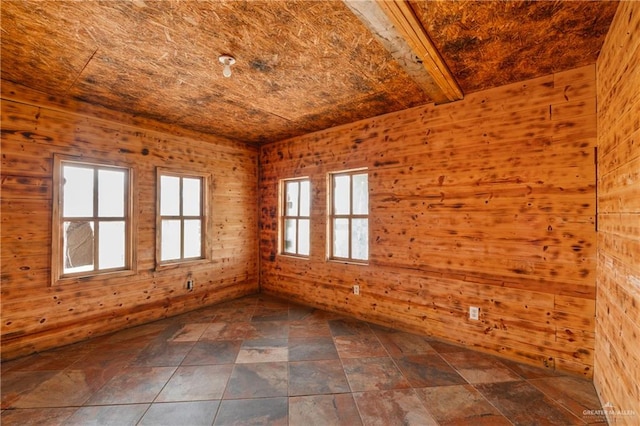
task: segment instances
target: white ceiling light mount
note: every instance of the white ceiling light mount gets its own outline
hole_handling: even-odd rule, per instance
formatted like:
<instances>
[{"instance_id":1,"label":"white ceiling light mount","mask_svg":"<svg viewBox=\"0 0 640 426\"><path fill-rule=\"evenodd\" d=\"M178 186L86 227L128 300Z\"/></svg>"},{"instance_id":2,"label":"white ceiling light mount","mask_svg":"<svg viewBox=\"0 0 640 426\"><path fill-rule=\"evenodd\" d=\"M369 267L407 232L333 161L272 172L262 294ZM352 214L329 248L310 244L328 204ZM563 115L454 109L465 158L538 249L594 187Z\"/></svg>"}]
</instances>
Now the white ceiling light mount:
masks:
<instances>
[{"instance_id":1,"label":"white ceiling light mount","mask_svg":"<svg viewBox=\"0 0 640 426\"><path fill-rule=\"evenodd\" d=\"M223 74L223 76L227 78L231 76L232 72L231 71L231 66L235 64L236 60L233 56L227 55L220 55L219 58L220 63L224 65Z\"/></svg>"}]
</instances>

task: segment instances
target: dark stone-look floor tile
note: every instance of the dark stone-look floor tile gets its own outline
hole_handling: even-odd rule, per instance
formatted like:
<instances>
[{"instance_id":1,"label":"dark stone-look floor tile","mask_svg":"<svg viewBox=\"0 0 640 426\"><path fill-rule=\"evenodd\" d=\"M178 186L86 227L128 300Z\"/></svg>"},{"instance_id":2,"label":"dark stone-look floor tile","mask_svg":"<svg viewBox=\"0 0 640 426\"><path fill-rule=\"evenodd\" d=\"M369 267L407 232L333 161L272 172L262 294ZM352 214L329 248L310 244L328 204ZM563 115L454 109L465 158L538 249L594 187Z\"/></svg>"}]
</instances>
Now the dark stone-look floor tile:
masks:
<instances>
[{"instance_id":1,"label":"dark stone-look floor tile","mask_svg":"<svg viewBox=\"0 0 640 426\"><path fill-rule=\"evenodd\" d=\"M333 339L330 337L317 337L313 338L289 338L289 361L317 360L328 359L338 359L338 354Z\"/></svg>"},{"instance_id":2,"label":"dark stone-look floor tile","mask_svg":"<svg viewBox=\"0 0 640 426\"><path fill-rule=\"evenodd\" d=\"M288 398L284 397L278 398L262 398L256 399L226 400L222 401L213 426L262 426L266 425L273 426L288 426Z\"/></svg>"},{"instance_id":3,"label":"dark stone-look floor tile","mask_svg":"<svg viewBox=\"0 0 640 426\"><path fill-rule=\"evenodd\" d=\"M221 399L231 373L233 365L206 365L204 366L183 366L178 368L156 399L155 402L184 401L192 401Z\"/></svg>"},{"instance_id":4,"label":"dark stone-look floor tile","mask_svg":"<svg viewBox=\"0 0 640 426\"><path fill-rule=\"evenodd\" d=\"M289 396L300 395L324 394L350 392L350 388L341 363L339 360L322 360L318 361L289 362Z\"/></svg>"},{"instance_id":5,"label":"dark stone-look floor tile","mask_svg":"<svg viewBox=\"0 0 640 426\"><path fill-rule=\"evenodd\" d=\"M44 426L42 425L53 426L64 425L66 421L77 409L75 406L70 408L47 408L25 409L15 409L2 411L0 418L0 424L7 426Z\"/></svg>"},{"instance_id":6,"label":"dark stone-look floor tile","mask_svg":"<svg viewBox=\"0 0 640 426\"><path fill-rule=\"evenodd\" d=\"M364 424L373 426L404 425L408 426L415 425L423 426L430 425L437 425L436 421L426 409L413 390L409 389L397 390L373 391L353 394L355 400Z\"/></svg>"},{"instance_id":7,"label":"dark stone-look floor tile","mask_svg":"<svg viewBox=\"0 0 640 426\"><path fill-rule=\"evenodd\" d=\"M59 373L59 371L9 371L0 375L0 384L2 403L1 405L2 409L14 408L17 401L23 396L33 391L43 383Z\"/></svg>"},{"instance_id":8,"label":"dark stone-look floor tile","mask_svg":"<svg viewBox=\"0 0 640 426\"><path fill-rule=\"evenodd\" d=\"M153 342L142 351L130 365L138 367L170 367L179 366L196 342L168 342Z\"/></svg>"},{"instance_id":9,"label":"dark stone-look floor tile","mask_svg":"<svg viewBox=\"0 0 640 426\"><path fill-rule=\"evenodd\" d=\"M576 377L566 376L564 377L554 377L535 379L528 381L534 386L561 405L570 410L573 414L587 423L601 423L606 420L605 416L592 414L591 413L603 410L594 386L591 381Z\"/></svg>"},{"instance_id":10,"label":"dark stone-look floor tile","mask_svg":"<svg viewBox=\"0 0 640 426\"><path fill-rule=\"evenodd\" d=\"M289 425L309 425L356 426L362 424L353 396L349 393L344 394L300 396L289 398Z\"/></svg>"},{"instance_id":11,"label":"dark stone-look floor tile","mask_svg":"<svg viewBox=\"0 0 640 426\"><path fill-rule=\"evenodd\" d=\"M398 357L415 354L433 354L437 352L430 346L428 338L421 336L409 333L393 331L391 332L376 330L376 334L383 345L391 356Z\"/></svg>"},{"instance_id":12,"label":"dark stone-look floor tile","mask_svg":"<svg viewBox=\"0 0 640 426\"><path fill-rule=\"evenodd\" d=\"M59 407L80 406L88 399L109 380L111 376L106 377L103 375L104 371L99 369L89 369L85 370L65 370L58 373L41 383L34 389L22 395L13 405L18 408L53 407Z\"/></svg>"},{"instance_id":13,"label":"dark stone-look floor tile","mask_svg":"<svg viewBox=\"0 0 640 426\"><path fill-rule=\"evenodd\" d=\"M291 305L289 308L289 321L296 321L303 320L309 317L316 309L311 307L300 305Z\"/></svg>"},{"instance_id":14,"label":"dark stone-look floor tile","mask_svg":"<svg viewBox=\"0 0 640 426\"><path fill-rule=\"evenodd\" d=\"M397 365L413 387L425 387L467 384L466 380L461 376L438 355L428 355L412 355L396 359Z\"/></svg>"},{"instance_id":15,"label":"dark stone-look floor tile","mask_svg":"<svg viewBox=\"0 0 640 426\"><path fill-rule=\"evenodd\" d=\"M488 425L486 426L501 425L509 426L512 424L494 407L471 385L456 385L452 386L442 386L426 388L419 388L415 389L417 395L424 403L428 410L441 425Z\"/></svg>"},{"instance_id":16,"label":"dark stone-look floor tile","mask_svg":"<svg viewBox=\"0 0 640 426\"><path fill-rule=\"evenodd\" d=\"M149 340L133 341L126 340L125 342L116 342L106 343L98 345L93 349L75 362L70 368L75 369L96 368L107 369L114 368L120 370L130 365L135 360L148 344Z\"/></svg>"},{"instance_id":17,"label":"dark stone-look floor tile","mask_svg":"<svg viewBox=\"0 0 640 426\"><path fill-rule=\"evenodd\" d=\"M60 371L70 367L76 362L88 354L92 349L88 345L84 346L81 344L76 344L31 355L14 361L2 362L2 374L12 371L37 371L56 370Z\"/></svg>"},{"instance_id":18,"label":"dark stone-look floor tile","mask_svg":"<svg viewBox=\"0 0 640 426\"><path fill-rule=\"evenodd\" d=\"M288 338L289 332L289 323L285 321L261 321L252 323L257 338L274 339L284 339Z\"/></svg>"},{"instance_id":19,"label":"dark stone-look floor tile","mask_svg":"<svg viewBox=\"0 0 640 426\"><path fill-rule=\"evenodd\" d=\"M279 362L288 360L288 347L286 339L256 339L254 340L245 340L242 344L235 363Z\"/></svg>"},{"instance_id":20,"label":"dark stone-look floor tile","mask_svg":"<svg viewBox=\"0 0 640 426\"><path fill-rule=\"evenodd\" d=\"M290 304L288 300L281 297L275 295L265 294L264 293L256 295L256 309L265 308L288 308Z\"/></svg>"},{"instance_id":21,"label":"dark stone-look floor tile","mask_svg":"<svg viewBox=\"0 0 640 426\"><path fill-rule=\"evenodd\" d=\"M168 381L176 369L175 367L139 367L125 369L120 374L115 377L96 393L86 404L90 405L123 404L152 402Z\"/></svg>"},{"instance_id":22,"label":"dark stone-look floor tile","mask_svg":"<svg viewBox=\"0 0 640 426\"><path fill-rule=\"evenodd\" d=\"M212 322L217 323L229 323L250 322L253 314L254 308L224 308L218 310L215 317Z\"/></svg>"},{"instance_id":23,"label":"dark stone-look floor tile","mask_svg":"<svg viewBox=\"0 0 640 426\"><path fill-rule=\"evenodd\" d=\"M523 425L560 425L564 426L585 424L581 420L546 396L542 392L526 381L516 381L514 382L504 382L480 384L474 385L485 397L493 405L514 424Z\"/></svg>"},{"instance_id":24,"label":"dark stone-look floor tile","mask_svg":"<svg viewBox=\"0 0 640 426\"><path fill-rule=\"evenodd\" d=\"M536 367L531 365L523 364L508 360L502 358L500 361L520 376L526 379L532 379L550 377L555 377L564 376L565 374L554 370L550 368Z\"/></svg>"},{"instance_id":25,"label":"dark stone-look floor tile","mask_svg":"<svg viewBox=\"0 0 640 426\"><path fill-rule=\"evenodd\" d=\"M170 337L166 340L172 342L197 342L202 335L211 324L209 323L189 323L184 325Z\"/></svg>"},{"instance_id":26,"label":"dark stone-look floor tile","mask_svg":"<svg viewBox=\"0 0 640 426\"><path fill-rule=\"evenodd\" d=\"M323 337L330 337L331 335L330 329L327 321L297 321L293 322L290 322L289 331L289 338L300 338Z\"/></svg>"},{"instance_id":27,"label":"dark stone-look floor tile","mask_svg":"<svg viewBox=\"0 0 640 426\"><path fill-rule=\"evenodd\" d=\"M33 371L27 368L26 370L20 367L24 366L28 367L30 360L34 358L37 354L32 354L34 355L29 355L22 358L15 359L2 361L0 364L0 375L3 375L9 372L14 371Z\"/></svg>"},{"instance_id":28,"label":"dark stone-look floor tile","mask_svg":"<svg viewBox=\"0 0 640 426\"><path fill-rule=\"evenodd\" d=\"M230 341L201 341L196 343L188 354L183 360L181 365L202 365L225 364L233 364L235 361L239 352L242 341L238 340Z\"/></svg>"},{"instance_id":29,"label":"dark stone-look floor tile","mask_svg":"<svg viewBox=\"0 0 640 426\"><path fill-rule=\"evenodd\" d=\"M92 425L119 426L136 425L150 405L146 404L129 404L126 405L90 406L79 408L65 423L65 425L82 426Z\"/></svg>"},{"instance_id":30,"label":"dark stone-look floor tile","mask_svg":"<svg viewBox=\"0 0 640 426\"><path fill-rule=\"evenodd\" d=\"M168 325L157 322L145 324L112 333L111 335L105 336L104 343L109 344L119 344L121 345L125 343L129 346L132 344L136 344L141 343L145 346L156 338L168 328Z\"/></svg>"},{"instance_id":31,"label":"dark stone-look floor tile","mask_svg":"<svg viewBox=\"0 0 640 426\"><path fill-rule=\"evenodd\" d=\"M339 355L342 358L378 357L388 355L388 353L378 340L374 334L366 335L358 335L340 336L334 338L335 345Z\"/></svg>"},{"instance_id":32,"label":"dark stone-look floor tile","mask_svg":"<svg viewBox=\"0 0 640 426\"><path fill-rule=\"evenodd\" d=\"M215 322L210 325L200 338L201 341L220 340L237 340L254 339L259 337L253 324L249 322Z\"/></svg>"},{"instance_id":33,"label":"dark stone-look floor tile","mask_svg":"<svg viewBox=\"0 0 640 426\"><path fill-rule=\"evenodd\" d=\"M521 380L522 378L509 368L504 365L496 358L486 354L474 352L456 352L454 353L445 353L440 355L450 364L470 383L488 383Z\"/></svg>"},{"instance_id":34,"label":"dark stone-look floor tile","mask_svg":"<svg viewBox=\"0 0 640 426\"><path fill-rule=\"evenodd\" d=\"M287 362L274 362L270 363L242 364L235 364L224 395L224 399L236 399L257 398L287 396L288 380L288 371Z\"/></svg>"},{"instance_id":35,"label":"dark stone-look floor tile","mask_svg":"<svg viewBox=\"0 0 640 426\"><path fill-rule=\"evenodd\" d=\"M456 345L433 339L430 339L429 342L430 346L438 353L443 354L443 353L462 352L469 351L469 350L461 346Z\"/></svg>"},{"instance_id":36,"label":"dark stone-look floor tile","mask_svg":"<svg viewBox=\"0 0 640 426\"><path fill-rule=\"evenodd\" d=\"M349 382L352 391L387 390L408 388L411 386L406 378L404 377L391 358L387 357L380 357L378 358L355 358L343 360L344 370Z\"/></svg>"},{"instance_id":37,"label":"dark stone-look floor tile","mask_svg":"<svg viewBox=\"0 0 640 426\"><path fill-rule=\"evenodd\" d=\"M194 402L153 403L142 419L138 424L140 426L174 426L178 425L199 426L209 426L213 423L220 401L197 401Z\"/></svg>"},{"instance_id":38,"label":"dark stone-look floor tile","mask_svg":"<svg viewBox=\"0 0 640 426\"><path fill-rule=\"evenodd\" d=\"M214 306L199 309L194 311L188 312L180 316L180 321L187 323L210 323L214 321L218 314L218 308Z\"/></svg>"},{"instance_id":39,"label":"dark stone-look floor tile","mask_svg":"<svg viewBox=\"0 0 640 426\"><path fill-rule=\"evenodd\" d=\"M274 321L289 321L289 311L288 307L281 307L279 308L258 308L254 313L251 318L251 322Z\"/></svg>"},{"instance_id":40,"label":"dark stone-look floor tile","mask_svg":"<svg viewBox=\"0 0 640 426\"><path fill-rule=\"evenodd\" d=\"M354 319L348 318L344 318L342 319L335 319L328 322L331 332L334 337L341 336L368 335L374 334L372 330L369 326L368 323Z\"/></svg>"},{"instance_id":41,"label":"dark stone-look floor tile","mask_svg":"<svg viewBox=\"0 0 640 426\"><path fill-rule=\"evenodd\" d=\"M304 322L312 322L325 321L327 322L331 320L344 319L348 318L341 314L334 312L326 311L318 309L311 313L311 314L304 318Z\"/></svg>"}]
</instances>

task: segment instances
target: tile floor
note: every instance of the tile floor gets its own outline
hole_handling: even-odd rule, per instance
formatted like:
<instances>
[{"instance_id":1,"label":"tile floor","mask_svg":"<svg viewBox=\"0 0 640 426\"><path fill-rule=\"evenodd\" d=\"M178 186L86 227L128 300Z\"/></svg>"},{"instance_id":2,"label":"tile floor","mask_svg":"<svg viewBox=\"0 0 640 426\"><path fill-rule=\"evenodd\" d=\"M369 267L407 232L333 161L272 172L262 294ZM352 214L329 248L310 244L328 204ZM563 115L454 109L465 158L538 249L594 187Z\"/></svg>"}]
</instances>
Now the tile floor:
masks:
<instances>
[{"instance_id":1,"label":"tile floor","mask_svg":"<svg viewBox=\"0 0 640 426\"><path fill-rule=\"evenodd\" d=\"M601 408L591 381L525 366L424 337L381 327L262 295L251 296L2 364L2 425L253 425L476 425L576 425L606 423L604 418L583 415L583 411Z\"/></svg>"}]
</instances>

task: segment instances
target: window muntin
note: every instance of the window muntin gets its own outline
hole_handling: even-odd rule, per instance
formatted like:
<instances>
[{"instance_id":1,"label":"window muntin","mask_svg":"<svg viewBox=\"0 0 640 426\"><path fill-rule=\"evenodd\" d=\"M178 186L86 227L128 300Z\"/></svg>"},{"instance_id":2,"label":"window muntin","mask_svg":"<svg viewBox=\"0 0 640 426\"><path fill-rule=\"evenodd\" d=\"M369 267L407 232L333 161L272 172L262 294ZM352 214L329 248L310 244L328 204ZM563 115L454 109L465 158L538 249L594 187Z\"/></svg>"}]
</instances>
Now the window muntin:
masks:
<instances>
[{"instance_id":1,"label":"window muntin","mask_svg":"<svg viewBox=\"0 0 640 426\"><path fill-rule=\"evenodd\" d=\"M310 181L305 178L303 179L292 179L282 181L282 204L281 225L280 223L282 245L281 250L282 254L302 256L309 256L310 252Z\"/></svg>"},{"instance_id":2,"label":"window muntin","mask_svg":"<svg viewBox=\"0 0 640 426\"><path fill-rule=\"evenodd\" d=\"M330 235L329 252L329 259L359 262L366 262L369 257L369 236L368 217L369 213L368 172L361 170L357 170L330 174L330 204L329 231Z\"/></svg>"},{"instance_id":3,"label":"window muntin","mask_svg":"<svg viewBox=\"0 0 640 426\"><path fill-rule=\"evenodd\" d=\"M133 267L131 189L132 173L130 168L75 159L56 155L54 162L54 195L52 262L52 283L73 282L78 279L110 273L131 272Z\"/></svg>"},{"instance_id":4,"label":"window muntin","mask_svg":"<svg viewBox=\"0 0 640 426\"><path fill-rule=\"evenodd\" d=\"M205 195L207 183L204 175L176 173L159 169L158 176L158 214L157 261L158 265L205 259L206 257L205 243L206 223Z\"/></svg>"}]
</instances>

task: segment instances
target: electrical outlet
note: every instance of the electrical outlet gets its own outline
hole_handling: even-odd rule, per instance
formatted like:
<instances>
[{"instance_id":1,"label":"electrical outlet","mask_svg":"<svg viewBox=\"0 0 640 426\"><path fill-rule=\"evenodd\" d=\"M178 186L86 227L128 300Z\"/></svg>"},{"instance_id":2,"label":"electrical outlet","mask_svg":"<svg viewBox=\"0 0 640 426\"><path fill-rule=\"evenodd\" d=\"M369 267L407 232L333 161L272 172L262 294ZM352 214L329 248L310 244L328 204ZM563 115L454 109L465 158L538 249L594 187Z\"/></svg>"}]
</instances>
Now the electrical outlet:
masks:
<instances>
[{"instance_id":1,"label":"electrical outlet","mask_svg":"<svg viewBox=\"0 0 640 426\"><path fill-rule=\"evenodd\" d=\"M479 314L480 308L478 307L470 306L469 309L469 319L472 320L479 320Z\"/></svg>"},{"instance_id":2,"label":"electrical outlet","mask_svg":"<svg viewBox=\"0 0 640 426\"><path fill-rule=\"evenodd\" d=\"M194 287L194 279L190 278L191 279L187 279L186 284L186 286L187 290L192 291Z\"/></svg>"},{"instance_id":3,"label":"electrical outlet","mask_svg":"<svg viewBox=\"0 0 640 426\"><path fill-rule=\"evenodd\" d=\"M353 288L353 294L355 295L359 295L360 293L360 286L358 285L354 285Z\"/></svg>"}]
</instances>

